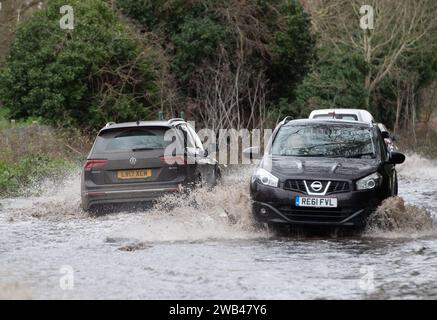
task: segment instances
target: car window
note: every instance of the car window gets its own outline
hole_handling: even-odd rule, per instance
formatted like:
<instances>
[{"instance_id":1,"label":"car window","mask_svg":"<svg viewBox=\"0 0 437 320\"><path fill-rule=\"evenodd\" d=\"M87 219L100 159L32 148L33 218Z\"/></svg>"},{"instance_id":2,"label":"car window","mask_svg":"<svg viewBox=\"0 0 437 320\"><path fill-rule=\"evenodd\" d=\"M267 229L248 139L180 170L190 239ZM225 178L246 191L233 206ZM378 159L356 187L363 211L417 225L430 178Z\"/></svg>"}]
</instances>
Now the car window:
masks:
<instances>
[{"instance_id":1,"label":"car window","mask_svg":"<svg viewBox=\"0 0 437 320\"><path fill-rule=\"evenodd\" d=\"M349 127L315 124L317 125L313 125L285 126L281 127L274 140L272 146L272 155L289 156L316 157L331 157L354 158L376 158L376 152L373 134L371 128Z\"/></svg>"},{"instance_id":2,"label":"car window","mask_svg":"<svg viewBox=\"0 0 437 320\"><path fill-rule=\"evenodd\" d=\"M354 121L358 121L358 119L357 115L351 114L337 114L336 112L335 117L335 119L349 120ZM319 114L321 115L316 115L312 118L317 119L334 119L334 115L326 114Z\"/></svg>"},{"instance_id":3,"label":"car window","mask_svg":"<svg viewBox=\"0 0 437 320\"><path fill-rule=\"evenodd\" d=\"M336 114L336 118L339 119L345 120L358 121L358 119L357 115L349 114Z\"/></svg>"},{"instance_id":4,"label":"car window","mask_svg":"<svg viewBox=\"0 0 437 320\"><path fill-rule=\"evenodd\" d=\"M110 131L102 134L97 137L93 152L97 153L122 152L131 151L135 149L154 150L159 149L163 149L169 145L172 141L165 141L164 136L168 128L143 128L139 129L135 128L136 129L123 129L114 131Z\"/></svg>"},{"instance_id":5,"label":"car window","mask_svg":"<svg viewBox=\"0 0 437 320\"><path fill-rule=\"evenodd\" d=\"M333 119L333 115L323 114L319 114L321 115L317 115L313 116L313 119Z\"/></svg>"}]
</instances>

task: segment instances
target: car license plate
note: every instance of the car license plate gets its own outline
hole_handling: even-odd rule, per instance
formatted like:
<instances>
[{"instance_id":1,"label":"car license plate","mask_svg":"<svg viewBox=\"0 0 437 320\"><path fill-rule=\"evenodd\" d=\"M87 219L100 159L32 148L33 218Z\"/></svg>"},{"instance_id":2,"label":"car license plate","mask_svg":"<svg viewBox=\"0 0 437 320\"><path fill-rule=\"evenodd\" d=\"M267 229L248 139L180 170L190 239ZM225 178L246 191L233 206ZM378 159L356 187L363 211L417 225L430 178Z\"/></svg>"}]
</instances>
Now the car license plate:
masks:
<instances>
[{"instance_id":1,"label":"car license plate","mask_svg":"<svg viewBox=\"0 0 437 320\"><path fill-rule=\"evenodd\" d=\"M142 179L147 178L152 176L152 170L150 169L145 169L141 170L128 170L118 171L117 174L117 178L121 180L134 179Z\"/></svg>"},{"instance_id":2,"label":"car license plate","mask_svg":"<svg viewBox=\"0 0 437 320\"><path fill-rule=\"evenodd\" d=\"M297 196L295 199L295 206L306 207L321 207L336 208L337 206L337 198L323 198L307 197L303 197Z\"/></svg>"}]
</instances>

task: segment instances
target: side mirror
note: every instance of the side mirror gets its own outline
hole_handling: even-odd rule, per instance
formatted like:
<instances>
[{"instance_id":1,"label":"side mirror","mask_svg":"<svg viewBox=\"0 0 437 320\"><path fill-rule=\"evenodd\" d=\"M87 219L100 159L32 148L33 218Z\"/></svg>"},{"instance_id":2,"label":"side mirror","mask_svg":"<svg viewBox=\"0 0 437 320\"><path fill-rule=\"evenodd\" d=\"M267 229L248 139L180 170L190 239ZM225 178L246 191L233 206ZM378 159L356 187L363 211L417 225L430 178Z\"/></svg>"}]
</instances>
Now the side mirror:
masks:
<instances>
[{"instance_id":1,"label":"side mirror","mask_svg":"<svg viewBox=\"0 0 437 320\"><path fill-rule=\"evenodd\" d=\"M260 147L251 147L249 148L245 148L247 149L243 150L243 156L248 159L261 159L262 157Z\"/></svg>"},{"instance_id":2,"label":"side mirror","mask_svg":"<svg viewBox=\"0 0 437 320\"><path fill-rule=\"evenodd\" d=\"M385 131L381 131L381 134L384 139L390 139L390 135L389 132Z\"/></svg>"},{"instance_id":3,"label":"side mirror","mask_svg":"<svg viewBox=\"0 0 437 320\"><path fill-rule=\"evenodd\" d=\"M399 152L395 151L391 151L389 155L389 163L394 164L402 164L405 160L406 159L405 155Z\"/></svg>"}]
</instances>

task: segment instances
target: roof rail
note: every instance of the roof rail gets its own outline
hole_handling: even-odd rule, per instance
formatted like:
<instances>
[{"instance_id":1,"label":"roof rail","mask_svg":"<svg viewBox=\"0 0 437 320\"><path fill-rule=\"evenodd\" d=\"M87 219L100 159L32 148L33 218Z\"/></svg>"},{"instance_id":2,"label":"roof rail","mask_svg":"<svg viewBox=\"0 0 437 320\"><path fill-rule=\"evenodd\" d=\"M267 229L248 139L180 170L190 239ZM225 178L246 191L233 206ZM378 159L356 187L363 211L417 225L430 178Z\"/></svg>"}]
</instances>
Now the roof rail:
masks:
<instances>
[{"instance_id":1,"label":"roof rail","mask_svg":"<svg viewBox=\"0 0 437 320\"><path fill-rule=\"evenodd\" d=\"M113 122L109 122L105 125L105 129L106 128L117 123Z\"/></svg>"},{"instance_id":2,"label":"roof rail","mask_svg":"<svg viewBox=\"0 0 437 320\"><path fill-rule=\"evenodd\" d=\"M290 116L286 116L281 122L281 124L285 124L294 119Z\"/></svg>"},{"instance_id":3,"label":"roof rail","mask_svg":"<svg viewBox=\"0 0 437 320\"><path fill-rule=\"evenodd\" d=\"M178 121L184 121L184 122L186 121L182 118L173 118L169 120L168 119L168 123L170 123Z\"/></svg>"}]
</instances>

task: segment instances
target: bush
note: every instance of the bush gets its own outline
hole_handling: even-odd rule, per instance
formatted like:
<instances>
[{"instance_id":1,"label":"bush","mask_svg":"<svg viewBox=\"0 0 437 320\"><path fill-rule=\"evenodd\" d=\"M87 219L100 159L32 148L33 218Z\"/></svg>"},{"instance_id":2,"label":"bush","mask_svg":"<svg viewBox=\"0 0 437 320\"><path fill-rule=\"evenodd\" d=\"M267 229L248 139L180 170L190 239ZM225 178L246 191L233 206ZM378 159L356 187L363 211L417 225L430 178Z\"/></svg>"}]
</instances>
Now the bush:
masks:
<instances>
[{"instance_id":1,"label":"bush","mask_svg":"<svg viewBox=\"0 0 437 320\"><path fill-rule=\"evenodd\" d=\"M321 58L314 67L312 72L308 74L296 90L296 98L294 102L284 107L281 111L297 117L307 117L312 110L322 108L365 108L367 92L364 87L366 70L366 66L361 56L353 55L341 55L332 53L330 50L322 50L320 53Z\"/></svg>"},{"instance_id":2,"label":"bush","mask_svg":"<svg viewBox=\"0 0 437 320\"><path fill-rule=\"evenodd\" d=\"M117 4L125 15L133 19L140 24L142 28L148 31L156 31L160 30L164 31L164 36L178 32L180 26L187 17L201 16L204 11L205 6L201 5L203 1L205 3L212 0L161 0L117 0Z\"/></svg>"},{"instance_id":3,"label":"bush","mask_svg":"<svg viewBox=\"0 0 437 320\"><path fill-rule=\"evenodd\" d=\"M66 3L61 0L50 0L47 8L36 13L18 28L15 39L7 56L5 66L0 73L0 95L2 102L10 111L9 116L14 118L41 117L56 125L92 128L101 127L106 121L118 121L133 120L149 117L157 102L156 65L153 51L143 48L130 30L119 21L105 0L72 0L68 3L74 8L75 24L74 30L62 30L59 25L60 16L58 9Z\"/></svg>"},{"instance_id":4,"label":"bush","mask_svg":"<svg viewBox=\"0 0 437 320\"><path fill-rule=\"evenodd\" d=\"M281 2L280 11L283 16L278 18L277 26L278 30L274 34L270 46L272 54L272 59L269 71L269 76L274 88L276 98L294 98L294 90L304 77L311 69L311 65L315 58L315 39L311 32L311 24L309 16L304 10L298 0Z\"/></svg>"},{"instance_id":5,"label":"bush","mask_svg":"<svg viewBox=\"0 0 437 320\"><path fill-rule=\"evenodd\" d=\"M15 163L0 161L0 197L11 196L17 195L20 189L30 185L33 182L55 174L66 174L73 167L72 163L65 160L56 159L52 159L45 157L30 157L21 160Z\"/></svg>"},{"instance_id":6,"label":"bush","mask_svg":"<svg viewBox=\"0 0 437 320\"><path fill-rule=\"evenodd\" d=\"M180 27L180 32L176 33L172 39L175 47L175 51L173 63L174 70L181 82L186 82L191 76L196 66L205 61L212 60L216 56L220 45L225 48L230 46L228 42L229 36L224 26L216 22L208 17L203 18L188 18Z\"/></svg>"},{"instance_id":7,"label":"bush","mask_svg":"<svg viewBox=\"0 0 437 320\"><path fill-rule=\"evenodd\" d=\"M209 73L214 80L220 79L223 83L219 85L225 92L231 92L233 86L240 86L237 99L241 114L251 114L253 91L259 94L257 86L262 78L262 90L266 92L266 105L273 106L284 105L284 101L293 101L295 88L309 71L314 57L315 39L311 32L311 25L309 17L298 0L250 0L246 1L214 0L117 0L117 4L125 14L138 23L142 30L158 34L160 43L168 55L177 84L184 89L177 92L181 95L179 101L188 101L194 104L193 108L203 108L202 101L208 100L208 90L198 90ZM212 87L210 83L203 84Z\"/></svg>"}]
</instances>

